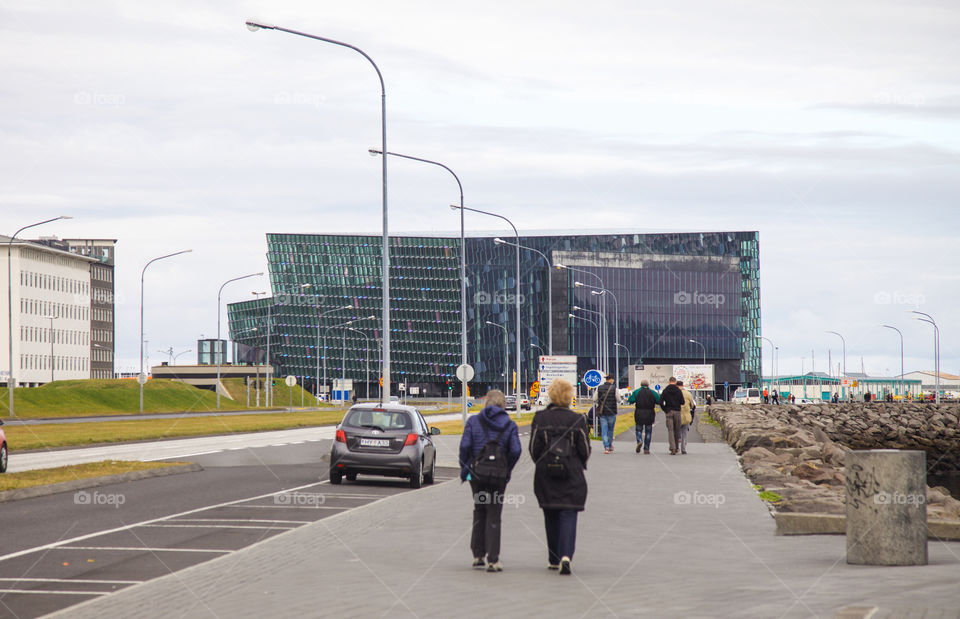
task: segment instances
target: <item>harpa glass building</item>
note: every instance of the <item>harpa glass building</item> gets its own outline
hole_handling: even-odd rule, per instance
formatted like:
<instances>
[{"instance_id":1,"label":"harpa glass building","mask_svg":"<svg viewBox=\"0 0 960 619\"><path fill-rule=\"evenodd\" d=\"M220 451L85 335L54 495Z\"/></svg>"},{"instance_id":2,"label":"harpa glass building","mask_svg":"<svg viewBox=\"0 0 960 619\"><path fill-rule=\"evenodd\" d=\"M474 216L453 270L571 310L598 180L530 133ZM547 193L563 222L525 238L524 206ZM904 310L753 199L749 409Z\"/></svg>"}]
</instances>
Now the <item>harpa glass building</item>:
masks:
<instances>
[{"instance_id":1,"label":"harpa glass building","mask_svg":"<svg viewBox=\"0 0 960 619\"><path fill-rule=\"evenodd\" d=\"M536 376L538 355L550 353L551 327L553 355L577 355L579 373L595 367L620 367L621 386L626 386L630 365L700 363L715 365L715 385L760 384L760 303L758 232L636 233L582 233L571 231L520 236L520 273L520 385L525 391ZM267 234L267 256L272 296L228 305L230 335L238 345L238 362L270 362L278 376L295 375L310 392L341 377L352 379L358 397L376 396L378 389L382 308L381 267L382 236L333 234ZM391 236L391 360L395 396L400 382L426 396L460 394L455 371L460 362L461 285L466 287L467 359L477 372L470 384L472 396L512 381L516 370L516 248L487 235L466 237L466 279L460 277L460 237L456 235ZM607 302L609 361L598 359L598 327L602 296L576 282L608 290L617 298L618 312Z\"/></svg>"}]
</instances>

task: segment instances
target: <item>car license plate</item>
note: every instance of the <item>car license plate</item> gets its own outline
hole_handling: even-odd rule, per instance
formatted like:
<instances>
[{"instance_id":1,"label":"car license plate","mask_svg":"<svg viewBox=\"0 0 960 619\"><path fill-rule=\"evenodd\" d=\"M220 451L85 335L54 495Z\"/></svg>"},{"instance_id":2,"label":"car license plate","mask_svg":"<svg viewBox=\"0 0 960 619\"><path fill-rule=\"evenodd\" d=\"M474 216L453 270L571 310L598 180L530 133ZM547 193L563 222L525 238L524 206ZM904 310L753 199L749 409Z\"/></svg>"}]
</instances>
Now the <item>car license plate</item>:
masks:
<instances>
[{"instance_id":1,"label":"car license plate","mask_svg":"<svg viewBox=\"0 0 960 619\"><path fill-rule=\"evenodd\" d=\"M360 438L360 446L373 447L389 447L390 439L382 439Z\"/></svg>"}]
</instances>

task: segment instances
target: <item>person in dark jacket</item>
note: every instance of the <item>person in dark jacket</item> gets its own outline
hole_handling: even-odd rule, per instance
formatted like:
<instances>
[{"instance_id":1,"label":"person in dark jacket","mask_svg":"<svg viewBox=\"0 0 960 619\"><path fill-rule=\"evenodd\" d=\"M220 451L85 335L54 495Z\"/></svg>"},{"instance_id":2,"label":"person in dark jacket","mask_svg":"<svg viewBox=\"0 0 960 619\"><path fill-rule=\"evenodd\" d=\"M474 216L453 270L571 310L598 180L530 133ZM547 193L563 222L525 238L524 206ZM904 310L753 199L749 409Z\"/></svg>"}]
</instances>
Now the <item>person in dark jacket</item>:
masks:
<instances>
[{"instance_id":1,"label":"person in dark jacket","mask_svg":"<svg viewBox=\"0 0 960 619\"><path fill-rule=\"evenodd\" d=\"M596 393L597 401L596 406L600 421L602 441L604 446L604 453L607 454L613 451L614 429L618 412L617 394L613 376L608 374L605 383L599 386Z\"/></svg>"},{"instance_id":2,"label":"person in dark jacket","mask_svg":"<svg viewBox=\"0 0 960 619\"><path fill-rule=\"evenodd\" d=\"M501 518L506 484L496 487L485 487L470 476L470 466L489 441L497 440L507 458L510 472L516 464L522 453L517 426L505 410L506 401L502 391L493 390L487 393L484 409L467 419L459 447L460 480L470 482L474 503L471 549L474 557L473 567L480 570L486 566L488 572L502 572L500 558Z\"/></svg>"},{"instance_id":3,"label":"person in dark jacket","mask_svg":"<svg viewBox=\"0 0 960 619\"><path fill-rule=\"evenodd\" d=\"M641 448L644 454L650 454L650 446L652 437L653 425L655 421L655 407L661 402L658 394L650 389L648 380L642 380L640 388L634 391L629 398L628 403L635 403L634 417L636 426L636 433L637 443L636 452L640 454Z\"/></svg>"},{"instance_id":4,"label":"person in dark jacket","mask_svg":"<svg viewBox=\"0 0 960 619\"><path fill-rule=\"evenodd\" d=\"M668 386L663 389L661 396L661 405L665 414L669 443L670 454L675 456L678 451L678 447L680 440L681 418L681 409L684 404L685 400L682 390L677 386L675 377L670 377Z\"/></svg>"},{"instance_id":5,"label":"person in dark jacket","mask_svg":"<svg viewBox=\"0 0 960 619\"><path fill-rule=\"evenodd\" d=\"M536 413L532 422L529 449L530 454L535 464L534 491L544 515L548 554L548 569L557 570L566 575L571 573L571 562L574 554L578 513L584 510L587 494L587 484L584 472L591 451L588 428L584 416L570 410L575 388L565 379L554 379L548 390L550 405Z\"/></svg>"}]
</instances>

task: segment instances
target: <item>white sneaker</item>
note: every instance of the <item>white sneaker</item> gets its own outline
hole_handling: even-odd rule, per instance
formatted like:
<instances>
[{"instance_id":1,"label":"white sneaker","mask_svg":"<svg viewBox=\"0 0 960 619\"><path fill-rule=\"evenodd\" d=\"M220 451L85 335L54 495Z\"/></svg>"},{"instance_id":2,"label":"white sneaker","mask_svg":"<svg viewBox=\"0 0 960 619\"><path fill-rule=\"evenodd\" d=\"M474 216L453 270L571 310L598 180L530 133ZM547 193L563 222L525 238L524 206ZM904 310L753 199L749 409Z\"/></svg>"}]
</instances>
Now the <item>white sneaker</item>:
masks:
<instances>
[{"instance_id":1,"label":"white sneaker","mask_svg":"<svg viewBox=\"0 0 960 619\"><path fill-rule=\"evenodd\" d=\"M560 574L567 575L571 574L571 569L570 565L572 560L567 556L561 558L560 569Z\"/></svg>"}]
</instances>

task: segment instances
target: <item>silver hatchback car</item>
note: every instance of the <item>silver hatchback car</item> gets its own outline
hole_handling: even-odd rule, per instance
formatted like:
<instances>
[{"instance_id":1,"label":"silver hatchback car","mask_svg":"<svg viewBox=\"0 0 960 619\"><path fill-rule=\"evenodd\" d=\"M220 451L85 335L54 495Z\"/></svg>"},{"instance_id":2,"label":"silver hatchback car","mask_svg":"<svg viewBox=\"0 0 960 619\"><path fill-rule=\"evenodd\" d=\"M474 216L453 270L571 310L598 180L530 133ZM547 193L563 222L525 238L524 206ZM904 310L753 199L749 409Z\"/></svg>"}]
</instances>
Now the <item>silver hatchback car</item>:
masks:
<instances>
[{"instance_id":1,"label":"silver hatchback car","mask_svg":"<svg viewBox=\"0 0 960 619\"><path fill-rule=\"evenodd\" d=\"M440 429L428 426L420 413L415 407L392 403L387 404L365 403L353 406L348 410L336 431L335 440L331 449L329 477L331 484L341 484L344 476L350 481L355 481L358 474L409 478L411 488L420 488L423 483L434 483L437 453L431 436L440 434Z\"/></svg>"}]
</instances>

